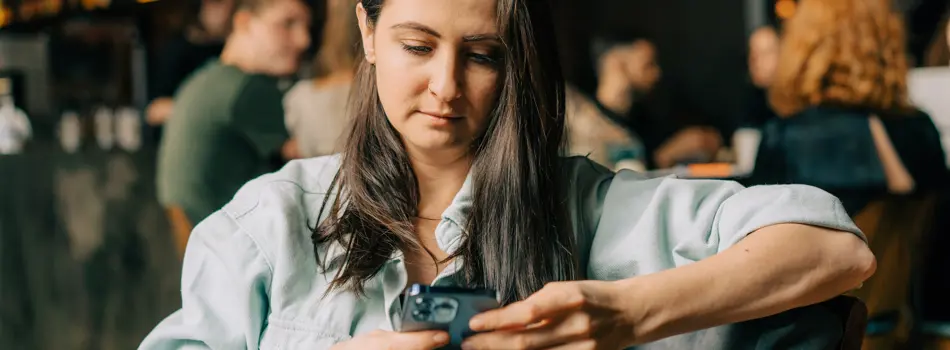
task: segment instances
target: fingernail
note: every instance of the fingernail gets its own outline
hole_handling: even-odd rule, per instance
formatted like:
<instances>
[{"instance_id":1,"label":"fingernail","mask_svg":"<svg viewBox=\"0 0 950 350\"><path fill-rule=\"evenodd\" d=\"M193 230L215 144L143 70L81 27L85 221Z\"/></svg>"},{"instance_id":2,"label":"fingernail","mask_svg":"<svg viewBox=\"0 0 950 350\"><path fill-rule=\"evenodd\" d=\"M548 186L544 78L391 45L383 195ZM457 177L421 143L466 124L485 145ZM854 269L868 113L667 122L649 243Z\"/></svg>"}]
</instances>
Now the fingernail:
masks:
<instances>
[{"instance_id":1,"label":"fingernail","mask_svg":"<svg viewBox=\"0 0 950 350\"><path fill-rule=\"evenodd\" d=\"M442 332L438 332L440 333L435 334L433 338L434 341L439 344L443 344L448 343L449 339L449 338L448 334Z\"/></svg>"},{"instance_id":2,"label":"fingernail","mask_svg":"<svg viewBox=\"0 0 950 350\"><path fill-rule=\"evenodd\" d=\"M461 349L464 350L473 350L477 348L469 341L464 341L461 345Z\"/></svg>"}]
</instances>

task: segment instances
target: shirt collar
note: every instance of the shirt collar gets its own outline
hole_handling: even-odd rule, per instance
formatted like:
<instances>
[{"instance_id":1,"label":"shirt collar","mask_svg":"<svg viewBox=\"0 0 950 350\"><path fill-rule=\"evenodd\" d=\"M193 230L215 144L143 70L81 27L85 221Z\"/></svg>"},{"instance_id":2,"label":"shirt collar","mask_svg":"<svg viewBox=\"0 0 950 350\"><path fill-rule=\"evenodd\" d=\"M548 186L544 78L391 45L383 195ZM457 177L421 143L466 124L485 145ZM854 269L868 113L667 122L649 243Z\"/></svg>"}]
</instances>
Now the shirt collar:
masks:
<instances>
[{"instance_id":1,"label":"shirt collar","mask_svg":"<svg viewBox=\"0 0 950 350\"><path fill-rule=\"evenodd\" d=\"M435 232L437 244L441 250L450 255L455 253L460 247L464 232L466 230L473 203L473 188L471 171L469 172L463 185L450 204L442 214L440 223L437 226ZM344 255L346 247L335 241L330 243L325 252L330 259ZM390 260L401 260L403 257L403 253L397 249L390 255Z\"/></svg>"},{"instance_id":2,"label":"shirt collar","mask_svg":"<svg viewBox=\"0 0 950 350\"><path fill-rule=\"evenodd\" d=\"M470 170L461 188L454 198L452 202L442 215L442 221L437 225L435 233L439 248L448 254L454 254L460 246L463 234L466 229L471 212L473 200L473 192L472 175Z\"/></svg>"}]
</instances>

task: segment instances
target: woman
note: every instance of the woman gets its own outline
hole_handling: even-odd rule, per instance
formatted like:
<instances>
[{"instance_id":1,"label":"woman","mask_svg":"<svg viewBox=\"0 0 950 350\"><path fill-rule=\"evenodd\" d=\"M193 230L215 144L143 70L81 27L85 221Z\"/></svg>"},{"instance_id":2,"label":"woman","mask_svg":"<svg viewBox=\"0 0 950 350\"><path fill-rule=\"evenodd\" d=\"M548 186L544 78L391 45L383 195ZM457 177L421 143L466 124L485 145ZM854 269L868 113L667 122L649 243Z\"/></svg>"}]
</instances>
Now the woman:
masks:
<instances>
[{"instance_id":1,"label":"woman","mask_svg":"<svg viewBox=\"0 0 950 350\"><path fill-rule=\"evenodd\" d=\"M353 11L356 1L352 0L331 0L327 2L328 14L323 35L322 46L315 62L316 77L312 80L300 81L288 93L284 102L287 115L286 121L289 131L296 142L300 157L307 158L328 155L338 152L348 121L346 117L348 97L354 74L360 58L358 44L360 39L358 26Z\"/></svg>"},{"instance_id":2,"label":"woman","mask_svg":"<svg viewBox=\"0 0 950 350\"><path fill-rule=\"evenodd\" d=\"M777 71L770 90L770 102L781 119L766 124L751 183L796 183L817 186L839 196L850 214L855 215L870 202L888 193L907 193L928 191L945 181L944 155L937 130L928 116L910 106L907 90L907 70L903 25L899 15L892 11L885 1L845 0L804 0L786 26Z\"/></svg>"},{"instance_id":3,"label":"woman","mask_svg":"<svg viewBox=\"0 0 950 350\"><path fill-rule=\"evenodd\" d=\"M935 344L930 348L943 349L950 349L950 301L947 297L950 293L950 281L944 277L950 262L950 258L944 253L946 248L950 246L950 235L945 234L950 231L950 218L945 215L938 215L932 225L928 251L923 254L928 258L923 265L921 293L920 331L930 336ZM945 150L950 149L950 102L947 98L946 87L950 85L950 4L946 4L945 14L936 29L925 57L925 67L913 69L908 78L909 95L914 104L931 115L941 132L941 140ZM950 212L950 187L944 186L940 192L934 212L939 213ZM950 168L950 157L946 157L946 164Z\"/></svg>"},{"instance_id":4,"label":"woman","mask_svg":"<svg viewBox=\"0 0 950 350\"><path fill-rule=\"evenodd\" d=\"M749 39L749 50L748 61L750 81L748 112L742 121L743 127L759 127L767 121L775 118L775 114L769 105L767 91L772 82L779 55L779 36L775 28L771 26L764 26L754 30Z\"/></svg>"},{"instance_id":5,"label":"woman","mask_svg":"<svg viewBox=\"0 0 950 350\"><path fill-rule=\"evenodd\" d=\"M941 132L941 141L945 150L950 148L950 101L946 97L946 87L950 85L950 4L947 4L947 9L934 34L925 55L924 66L910 71L908 78L908 90L910 98L913 104L930 115ZM950 168L950 153L947 153L946 164Z\"/></svg>"},{"instance_id":6,"label":"woman","mask_svg":"<svg viewBox=\"0 0 950 350\"><path fill-rule=\"evenodd\" d=\"M875 260L837 200L818 189L797 186L744 189L731 182L645 179L629 170L614 174L583 158L561 159L559 153L564 121L564 87L547 3L527 0L362 0L357 9L365 57L356 76L354 118L342 155L293 162L280 172L251 182L225 208L197 226L186 255L183 273L183 309L162 322L144 341L142 349L200 348L433 349L449 341L443 332L394 333L390 316L399 311L397 297L408 284L483 286L497 290L505 307L471 319L471 328L487 332L469 338L464 348L621 348L715 326L757 318L825 300L857 286L874 271ZM703 340L723 345L742 340L722 326L698 338L680 337L659 345L677 348Z\"/></svg>"}]
</instances>

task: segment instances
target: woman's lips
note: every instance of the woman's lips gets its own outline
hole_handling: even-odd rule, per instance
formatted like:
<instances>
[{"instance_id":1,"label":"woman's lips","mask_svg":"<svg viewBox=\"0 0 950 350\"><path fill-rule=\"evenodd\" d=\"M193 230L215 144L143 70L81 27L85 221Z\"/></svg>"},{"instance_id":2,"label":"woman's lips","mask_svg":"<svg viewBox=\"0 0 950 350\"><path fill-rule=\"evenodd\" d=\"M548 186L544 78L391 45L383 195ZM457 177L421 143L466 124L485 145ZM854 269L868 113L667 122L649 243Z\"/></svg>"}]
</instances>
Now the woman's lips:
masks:
<instances>
[{"instance_id":1,"label":"woman's lips","mask_svg":"<svg viewBox=\"0 0 950 350\"><path fill-rule=\"evenodd\" d=\"M420 113L425 114L431 117L442 119L461 119L462 117L463 116L455 114L449 113L444 113L432 112L420 111Z\"/></svg>"},{"instance_id":2,"label":"woman's lips","mask_svg":"<svg viewBox=\"0 0 950 350\"><path fill-rule=\"evenodd\" d=\"M454 123L463 119L463 116L454 114L440 113L420 111L419 113L428 116L432 124L439 125L448 125Z\"/></svg>"}]
</instances>

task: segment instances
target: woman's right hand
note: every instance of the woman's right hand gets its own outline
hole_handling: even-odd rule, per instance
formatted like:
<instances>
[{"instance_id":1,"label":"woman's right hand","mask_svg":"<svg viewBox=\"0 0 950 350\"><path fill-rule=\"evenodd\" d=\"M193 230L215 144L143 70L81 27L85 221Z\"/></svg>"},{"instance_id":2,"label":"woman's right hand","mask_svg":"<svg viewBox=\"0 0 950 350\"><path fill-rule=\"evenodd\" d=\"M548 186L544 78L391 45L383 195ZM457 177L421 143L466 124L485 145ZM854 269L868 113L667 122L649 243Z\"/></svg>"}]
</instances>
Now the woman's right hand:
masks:
<instances>
[{"instance_id":1,"label":"woman's right hand","mask_svg":"<svg viewBox=\"0 0 950 350\"><path fill-rule=\"evenodd\" d=\"M393 332L381 330L377 330L366 334L359 335L347 341L334 345L330 350L357 350L370 349L393 350L399 349L412 350L429 350L436 349L448 344L450 339L448 334L444 331Z\"/></svg>"}]
</instances>

